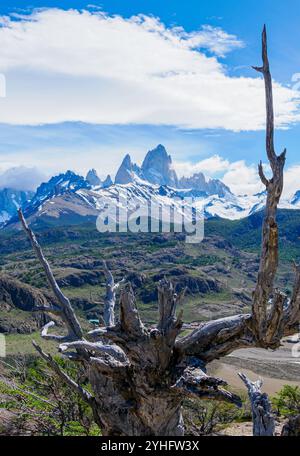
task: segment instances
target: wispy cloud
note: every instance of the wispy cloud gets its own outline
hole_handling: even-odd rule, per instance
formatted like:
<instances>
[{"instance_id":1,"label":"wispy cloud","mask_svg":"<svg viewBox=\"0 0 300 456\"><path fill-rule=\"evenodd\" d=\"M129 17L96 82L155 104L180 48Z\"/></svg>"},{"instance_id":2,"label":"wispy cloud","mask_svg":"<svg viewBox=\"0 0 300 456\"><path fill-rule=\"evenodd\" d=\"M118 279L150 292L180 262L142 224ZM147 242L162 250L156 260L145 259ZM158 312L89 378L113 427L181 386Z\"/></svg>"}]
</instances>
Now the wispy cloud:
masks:
<instances>
[{"instance_id":1,"label":"wispy cloud","mask_svg":"<svg viewBox=\"0 0 300 456\"><path fill-rule=\"evenodd\" d=\"M111 16L99 11L86 11L51 9L44 9L17 18L7 17L1 18L0 37L1 46L0 61L0 72L5 73L7 80L7 99L1 99L0 122L19 124L55 123L65 121L79 121L103 124L137 124L170 125L186 128L223 128L236 131L262 129L265 121L263 84L259 75L252 78L229 76L219 58L232 50L241 48L243 44L237 37L219 28L204 26L189 33L180 27L167 27L157 18L141 15L126 19L120 16ZM277 126L286 126L299 120L298 103L298 94L278 83L274 83Z\"/></svg>"},{"instance_id":2,"label":"wispy cloud","mask_svg":"<svg viewBox=\"0 0 300 456\"><path fill-rule=\"evenodd\" d=\"M213 176L220 172L224 172L229 167L230 163L228 160L218 155L214 155L210 157L197 162L198 163L184 162L175 162L174 166L179 176L184 176L188 177L193 175L194 173L201 172L209 176Z\"/></svg>"},{"instance_id":3,"label":"wispy cloud","mask_svg":"<svg viewBox=\"0 0 300 456\"><path fill-rule=\"evenodd\" d=\"M252 195L262 190L263 187L258 176L256 165L247 165L245 161L241 160L232 162L218 155L214 155L214 156L201 160L195 163L187 162L177 162L174 164L176 170L181 177L183 175L190 176L198 172L202 172L209 177L219 177L225 184L229 186L232 192L238 195L248 194Z\"/></svg>"},{"instance_id":4,"label":"wispy cloud","mask_svg":"<svg viewBox=\"0 0 300 456\"><path fill-rule=\"evenodd\" d=\"M219 155L215 155L211 157L194 163L188 162L175 162L174 166L179 175L191 176L195 173L202 172L209 177L219 177L231 190L235 195L253 195L265 189L260 180L258 173L257 165L253 164L247 164L244 160L240 160L231 162ZM286 168L284 175L284 183L283 198L291 198L300 187L299 181L300 169L300 165L296 164ZM263 164L267 177L270 172L270 168L268 164Z\"/></svg>"},{"instance_id":5,"label":"wispy cloud","mask_svg":"<svg viewBox=\"0 0 300 456\"><path fill-rule=\"evenodd\" d=\"M209 25L203 25L200 31L189 33L183 33L183 37L187 40L187 43L190 48L207 49L216 55L220 57L225 57L225 55L235 49L244 47L244 43L240 40L234 35L229 34L219 27L213 27Z\"/></svg>"}]
</instances>

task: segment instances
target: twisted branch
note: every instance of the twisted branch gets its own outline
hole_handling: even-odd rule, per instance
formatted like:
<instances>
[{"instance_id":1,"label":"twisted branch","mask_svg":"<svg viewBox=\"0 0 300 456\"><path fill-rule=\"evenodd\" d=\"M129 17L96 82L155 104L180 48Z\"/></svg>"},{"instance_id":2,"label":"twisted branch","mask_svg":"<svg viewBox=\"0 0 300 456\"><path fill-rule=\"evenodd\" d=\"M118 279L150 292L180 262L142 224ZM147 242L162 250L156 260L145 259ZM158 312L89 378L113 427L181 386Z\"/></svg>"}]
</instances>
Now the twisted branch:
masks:
<instances>
[{"instance_id":1,"label":"twisted branch","mask_svg":"<svg viewBox=\"0 0 300 456\"><path fill-rule=\"evenodd\" d=\"M267 328L267 306L273 291L274 281L278 266L278 227L276 221L276 217L277 207L282 193L283 185L283 170L285 162L286 149L281 155L277 156L274 149L274 115L273 104L272 81L269 65L267 46L267 37L266 28L264 25L262 36L262 54L263 66L253 68L263 74L265 86L266 110L266 151L273 175L271 179L267 180L263 172L262 163L259 166L259 174L262 181L266 186L267 190L267 199L262 234L262 246L259 269L256 287L253 296L252 315L253 313L253 329L258 339L262 341L265 339Z\"/></svg>"},{"instance_id":2,"label":"twisted branch","mask_svg":"<svg viewBox=\"0 0 300 456\"><path fill-rule=\"evenodd\" d=\"M77 339L81 339L83 335L81 327L68 298L64 294L59 287L53 274L49 264L45 257L41 248L37 240L35 235L29 227L24 217L21 208L18 211L19 218L23 227L40 262L45 272L47 279L52 290L59 303L60 315L67 327L68 331L68 338L73 340ZM44 336L49 337L47 333L49 327L49 323L44 332ZM52 312L51 306L47 311ZM57 314L57 308L53 308Z\"/></svg>"},{"instance_id":3,"label":"twisted branch","mask_svg":"<svg viewBox=\"0 0 300 456\"><path fill-rule=\"evenodd\" d=\"M136 304L134 293L130 284L127 284L121 294L120 301L120 322L121 330L128 334L130 336L137 337L142 336L145 332L145 328L140 318Z\"/></svg>"},{"instance_id":4,"label":"twisted branch","mask_svg":"<svg viewBox=\"0 0 300 456\"><path fill-rule=\"evenodd\" d=\"M73 380L66 373L62 371L57 363L50 354L45 353L38 344L34 341L32 341L34 347L40 355L46 362L55 372L63 381L65 383L69 386L77 393L81 396L83 400L92 405L94 399L92 395L80 385Z\"/></svg>"},{"instance_id":5,"label":"twisted branch","mask_svg":"<svg viewBox=\"0 0 300 456\"><path fill-rule=\"evenodd\" d=\"M232 403L240 407L242 404L240 397L221 387L228 384L222 379L209 376L203 372L200 368L187 367L183 374L171 388L173 390L175 389L180 391L185 396L197 397L201 399L208 400L215 399Z\"/></svg>"},{"instance_id":6,"label":"twisted branch","mask_svg":"<svg viewBox=\"0 0 300 456\"><path fill-rule=\"evenodd\" d=\"M286 296L278 291L274 290L274 281L278 266L278 227L276 221L277 209L283 187L283 172L286 150L281 155L277 156L274 149L274 121L272 83L267 50L267 40L266 27L264 27L262 35L262 51L263 67L253 67L264 75L266 106L266 151L273 175L269 181L265 176L261 161L258 169L260 177L267 190L267 198L262 233L262 243L259 270L256 286L253 295L252 314L246 315L240 315L209 322L201 325L190 334L176 342L176 347L183 356L198 356L201 360L208 362L231 353L235 349L253 346L268 348L275 348L279 346L281 337L297 333L300 316L300 267L295 267L296 274L292 297L288 306ZM270 301L271 305L270 311L268 308Z\"/></svg>"}]
</instances>

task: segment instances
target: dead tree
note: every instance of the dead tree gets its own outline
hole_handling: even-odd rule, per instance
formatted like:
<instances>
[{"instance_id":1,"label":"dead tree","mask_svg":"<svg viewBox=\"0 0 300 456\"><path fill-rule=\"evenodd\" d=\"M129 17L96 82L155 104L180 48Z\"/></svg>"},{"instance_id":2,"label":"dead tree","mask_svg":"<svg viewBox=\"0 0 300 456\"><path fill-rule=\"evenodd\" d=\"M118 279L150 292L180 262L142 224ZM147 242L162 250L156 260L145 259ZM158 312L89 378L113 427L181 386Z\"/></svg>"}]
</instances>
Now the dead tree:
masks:
<instances>
[{"instance_id":1,"label":"dead tree","mask_svg":"<svg viewBox=\"0 0 300 456\"><path fill-rule=\"evenodd\" d=\"M111 272L108 268L105 260L103 260L104 273L106 280L106 292L104 300L104 312L103 316L104 322L107 327L114 326L115 324L115 315L116 293L117 289L119 288L124 279L117 283L115 283L114 278Z\"/></svg>"},{"instance_id":2,"label":"dead tree","mask_svg":"<svg viewBox=\"0 0 300 456\"><path fill-rule=\"evenodd\" d=\"M272 412L271 404L267 394L261 392L262 380L258 380L253 383L244 373L239 373L238 375L247 387L249 399L251 404L252 419L253 425L253 436L273 436L275 432L275 420L274 416Z\"/></svg>"},{"instance_id":3,"label":"dead tree","mask_svg":"<svg viewBox=\"0 0 300 456\"><path fill-rule=\"evenodd\" d=\"M285 151L278 157L274 150L274 121L272 91L272 81L269 68L266 31L264 27L262 38L262 48L263 66L255 69L263 74L265 85L267 118L266 149L273 176L267 180L260 162L259 174L267 190L267 199L263 225L261 258L256 287L253 296L252 312L202 323L191 333L183 337L178 337L182 327L182 314L176 315L176 307L181 297L177 296L171 283L165 280L160 283L158 293L159 321L156 329L147 328L141 321L131 286L127 284L121 292L119 319L111 326L100 327L84 335L68 299L61 291L35 237L20 212L20 220L44 269L50 285L58 301L57 305L43 310L60 314L68 330L66 336L48 335L49 325L42 332L42 336L60 341L59 350L72 360L82 363L92 388L90 393L66 375L52 358L35 345L40 354L62 379L81 395L91 406L96 420L104 435L163 435L168 436L183 435L184 431L181 409L184 398L188 396L229 401L239 405L239 398L223 387L227 385L223 380L208 376L205 372L205 364L229 354L234 350L247 347L278 348L282 337L297 333L300 314L300 267L296 268L295 280L292 297L289 302L284 294L274 288L275 275L278 267L278 229L276 221L276 213L283 186L283 171L285 160ZM114 314L114 307L109 305L109 313ZM112 314L110 322L114 319Z\"/></svg>"},{"instance_id":4,"label":"dead tree","mask_svg":"<svg viewBox=\"0 0 300 456\"><path fill-rule=\"evenodd\" d=\"M109 327L115 325L115 313L116 297L116 293L120 286L124 282L124 278L119 282L115 283L114 278L104 259L103 262L103 268L106 281L105 286L106 290L105 295L103 301L104 305L103 316L103 321L105 326ZM92 301L96 304L102 304L102 302L96 301ZM92 299L92 293L91 295L91 301Z\"/></svg>"}]
</instances>

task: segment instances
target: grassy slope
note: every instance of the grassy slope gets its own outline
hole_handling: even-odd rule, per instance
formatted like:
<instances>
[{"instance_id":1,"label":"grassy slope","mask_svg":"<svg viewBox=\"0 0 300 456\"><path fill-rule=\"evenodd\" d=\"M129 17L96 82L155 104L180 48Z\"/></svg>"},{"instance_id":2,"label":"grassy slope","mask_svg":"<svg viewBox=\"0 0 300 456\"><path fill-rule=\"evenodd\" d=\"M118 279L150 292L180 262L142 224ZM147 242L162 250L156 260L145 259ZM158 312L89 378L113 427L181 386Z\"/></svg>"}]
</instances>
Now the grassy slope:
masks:
<instances>
[{"instance_id":1,"label":"grassy slope","mask_svg":"<svg viewBox=\"0 0 300 456\"><path fill-rule=\"evenodd\" d=\"M263 217L263 212L258 212L245 219L233 221L216 219L207 221L205 227L207 236L214 234L219 235L230 241L234 245L238 248L244 250L257 251L260 249L261 233L261 229ZM280 255L283 260L289 260L300 256L300 210L285 210L283 209L278 211L277 221L279 226L280 236Z\"/></svg>"}]
</instances>

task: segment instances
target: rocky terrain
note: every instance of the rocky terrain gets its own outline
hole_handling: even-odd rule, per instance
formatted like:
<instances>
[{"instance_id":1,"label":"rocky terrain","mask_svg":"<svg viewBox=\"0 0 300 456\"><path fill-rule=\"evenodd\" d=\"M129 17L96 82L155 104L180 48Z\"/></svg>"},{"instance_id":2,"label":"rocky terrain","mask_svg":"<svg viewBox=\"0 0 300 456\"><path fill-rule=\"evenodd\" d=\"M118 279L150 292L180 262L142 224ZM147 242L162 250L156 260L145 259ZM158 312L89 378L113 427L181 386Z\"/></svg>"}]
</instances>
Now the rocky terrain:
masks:
<instances>
[{"instance_id":1,"label":"rocky terrain","mask_svg":"<svg viewBox=\"0 0 300 456\"><path fill-rule=\"evenodd\" d=\"M198 244L187 244L183 233L154 234L99 233L91 221L85 224L47 227L37 229L38 238L52 267L59 284L70 299L81 321L90 328L101 320L103 297L105 291L102 259L106 259L117 280L124 277L133 284L142 318L151 325L157 321L157 283L165 276L173 281L178 291L186 287L186 297L182 304L187 331L197 325L200 320L207 320L249 311L258 267L262 213L257 213L246 219L234 221L212 219L205 222L205 240ZM50 302L54 299L49 292L45 277L22 231L3 230L0 236L0 332L8 335L8 349L12 354L32 352L31 337L38 337L37 332L47 320L44 314L35 311L36 307ZM221 364L211 366L223 377L236 387L240 387L237 370L244 370L253 378L263 375L268 392L275 393L287 382L297 382L299 367L287 357L288 348L280 354L281 360L273 358L268 352L254 353L245 350L223 359ZM278 285L289 294L292 280L291 260L299 257L300 215L298 211L279 211L278 217L281 228L281 258Z\"/></svg>"},{"instance_id":2,"label":"rocky terrain","mask_svg":"<svg viewBox=\"0 0 300 456\"><path fill-rule=\"evenodd\" d=\"M157 284L165 276L172 280L178 291L186 287L186 296L181 305L184 313L184 332L189 331L201 321L250 311L251 295L255 283L258 266L261 225L261 214L257 213L247 219L233 222L219 219L207 221L205 225L206 236L200 244L187 244L183 233L153 234L99 233L93 223L59 227L40 227L37 231L37 236L52 267L59 284L70 299L82 324L89 329L101 321L105 288L102 259L106 259L117 280L124 278L131 281L137 297L137 303L143 320L153 325L157 318ZM54 299L49 292L45 277L22 230L4 231L0 234L0 333L6 335L8 356L10 360L25 356L35 356L31 340L36 339L45 350L55 354L55 343L41 340L39 330L48 320L48 316L36 310L40 306L49 305ZM231 355L209 365L209 373L224 378L236 391L245 391L237 373L241 370L254 380L261 376L264 381L264 390L273 396L285 385L299 385L299 365L291 357L290 346L287 342L283 348L275 352L263 350L239 350ZM278 285L288 293L287 284L291 284L291 259L300 256L298 243L300 224L299 211L284 211L279 213L282 235L280 241L285 247L282 251ZM218 431L218 435L251 435L252 422L241 422ZM8 410L0 408L0 417L6 433L18 434L19 430L15 425L16 415ZM57 331L61 335L64 329L56 317ZM276 424L279 436L282 425L282 420Z\"/></svg>"},{"instance_id":3,"label":"rocky terrain","mask_svg":"<svg viewBox=\"0 0 300 456\"><path fill-rule=\"evenodd\" d=\"M52 297L31 286L23 283L16 279L11 278L1 273L0 278L0 333L28 333L33 332L42 327L49 320L47 316L41 312L37 312L38 307L47 305L47 303L53 301Z\"/></svg>"},{"instance_id":4,"label":"rocky terrain","mask_svg":"<svg viewBox=\"0 0 300 456\"><path fill-rule=\"evenodd\" d=\"M59 284L71 298L75 306L84 318L92 320L101 318L101 301L104 291L104 279L102 267L102 258L107 260L117 279L124 277L133 284L144 318L149 321L154 321L156 313L157 283L165 276L173 281L178 291L186 287L184 307L185 320L191 322L248 311L251 301L251 293L255 282L258 265L258 253L260 238L260 217L255 215L254 219L234 222L212 221L206 223L206 236L203 242L198 244L187 244L183 233L151 234L99 233L91 222L84 225L40 229L37 233L38 237L53 268ZM33 307L44 300L49 298L46 280L28 242L22 232L16 231L8 233L4 231L0 239L0 275L1 279L0 292L0 323L3 332L13 332L20 323L13 323L15 313L26 312L31 315ZM297 251L297 235L297 229L290 233L286 231L284 237L285 247L279 279L282 287L291 282L290 261ZM33 322L28 332L36 328L36 316ZM19 332L24 332L24 325L20 325Z\"/></svg>"}]
</instances>

